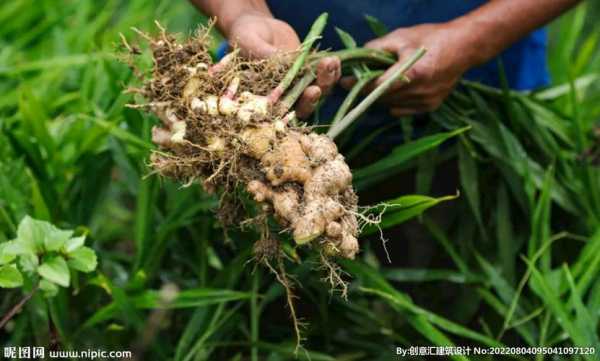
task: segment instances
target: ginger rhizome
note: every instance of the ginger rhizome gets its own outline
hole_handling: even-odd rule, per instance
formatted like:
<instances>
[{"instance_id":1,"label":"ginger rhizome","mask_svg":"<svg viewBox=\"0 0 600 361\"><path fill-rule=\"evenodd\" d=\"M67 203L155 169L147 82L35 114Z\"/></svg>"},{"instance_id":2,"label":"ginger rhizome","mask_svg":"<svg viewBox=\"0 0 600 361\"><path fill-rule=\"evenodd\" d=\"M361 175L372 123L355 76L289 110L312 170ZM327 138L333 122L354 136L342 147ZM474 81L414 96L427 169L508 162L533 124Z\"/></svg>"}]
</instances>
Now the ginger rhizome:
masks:
<instances>
[{"instance_id":1,"label":"ginger rhizome","mask_svg":"<svg viewBox=\"0 0 600 361\"><path fill-rule=\"evenodd\" d=\"M307 55L307 51L263 60L245 60L234 51L217 63L212 62L208 49L209 38L206 29L181 44L163 30L156 39L142 34L149 41L154 63L151 76L139 91L148 101L142 105L159 117L163 124L152 129L152 139L160 148L151 155L151 165L159 174L187 183L201 179L205 191L221 193L219 217L225 226L240 222L237 217L242 206L238 191L241 187L258 203L260 212L273 215L282 228L290 233L297 245L310 244L319 248L328 256L354 258L359 249L358 243L357 198L352 188L352 173L330 137L313 133L310 127L298 125L294 112L289 112L290 104L283 100L292 92L300 92L295 85L312 70L305 64L298 68L297 58ZM254 247L257 252L261 253L262 247ZM266 231L267 237L274 237Z\"/></svg>"}]
</instances>

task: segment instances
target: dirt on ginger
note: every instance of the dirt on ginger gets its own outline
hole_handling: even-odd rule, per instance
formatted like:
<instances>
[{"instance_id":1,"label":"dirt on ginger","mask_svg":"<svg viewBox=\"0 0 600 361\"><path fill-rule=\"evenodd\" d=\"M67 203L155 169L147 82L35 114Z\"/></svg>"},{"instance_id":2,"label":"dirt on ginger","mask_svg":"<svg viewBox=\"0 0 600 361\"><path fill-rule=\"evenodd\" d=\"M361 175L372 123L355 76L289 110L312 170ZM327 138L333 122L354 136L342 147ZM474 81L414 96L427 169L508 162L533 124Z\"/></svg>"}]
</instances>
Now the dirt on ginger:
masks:
<instances>
[{"instance_id":1,"label":"dirt on ginger","mask_svg":"<svg viewBox=\"0 0 600 361\"><path fill-rule=\"evenodd\" d=\"M218 63L213 63L208 50L209 38L206 30L181 43L161 29L161 33L155 38L141 33L149 42L154 62L151 76L145 80L143 88L138 90L146 99L148 103L133 106L146 107L160 118L163 124L152 129L152 139L160 148L151 155L151 165L160 174L188 184L200 179L206 192L218 192L221 196L219 216L225 227L239 222L238 215L243 205L236 190L243 188L259 205L258 209L266 215L273 215L284 230L290 232L298 245L310 244L321 249L325 255L354 258L358 251L357 197L352 187L352 173L330 137L312 132L310 127L298 125L295 116L281 100L284 95L278 87L294 59L293 54L264 60L244 60L235 50ZM264 231L269 250L263 250L258 240L254 252L272 254L273 235ZM306 65L295 79L312 70ZM242 215L247 217L249 213L242 209ZM265 228L267 217L262 217Z\"/></svg>"}]
</instances>

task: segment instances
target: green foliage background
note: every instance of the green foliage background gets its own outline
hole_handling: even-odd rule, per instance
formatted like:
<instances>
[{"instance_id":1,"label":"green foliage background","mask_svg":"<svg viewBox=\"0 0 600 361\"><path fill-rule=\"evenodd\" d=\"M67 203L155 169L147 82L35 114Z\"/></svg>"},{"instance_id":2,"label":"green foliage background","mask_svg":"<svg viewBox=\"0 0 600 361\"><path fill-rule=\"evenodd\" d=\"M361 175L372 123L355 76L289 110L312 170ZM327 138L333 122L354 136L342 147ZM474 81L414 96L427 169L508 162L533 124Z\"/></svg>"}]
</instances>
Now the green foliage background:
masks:
<instances>
[{"instance_id":1,"label":"green foliage background","mask_svg":"<svg viewBox=\"0 0 600 361\"><path fill-rule=\"evenodd\" d=\"M26 214L87 236L87 244L97 252L99 263L96 272L72 278L73 286L48 299L37 293L0 334L2 345L49 345L55 348L132 349L139 359L208 360L293 360L295 343L282 288L269 272L248 262L255 234L233 231L226 238L212 216L216 201L197 186L185 188L149 174L150 130L156 119L124 106L133 99L121 90L134 80L129 69L115 58L120 32L131 35L130 26L151 32L155 18L170 30L188 34L206 20L185 1L93 1L11 0L0 6L0 243L15 238L17 225ZM416 178L418 197L399 194L389 201L402 205L385 216L384 226L390 228L413 217L412 224L428 235L425 241L439 256L435 264L413 259L408 267L389 266L380 254L380 242L366 241L360 259L341 263L352 282L348 301L330 293L310 251L288 248L287 270L298 281L299 312L307 322L304 347L296 357L314 360L390 360L396 346L422 345L595 346L599 353L598 326L600 315L600 177L594 157L600 148L594 132L600 118L600 32L598 2L588 1L553 24L549 58L555 86L538 93L525 95L468 84L433 115L425 137L408 142L381 161L355 171L356 184L365 192L379 181L401 174ZM423 211L443 200L427 197L437 168L450 158L460 170L460 198L443 203L454 206L454 217L443 222ZM25 290L1 290L0 315L5 313L23 297ZM347 155L357 154L369 144L363 144L346 150ZM455 140L440 151L437 147L449 137ZM390 238L389 245L407 241L400 238ZM598 356L575 356L571 359L593 359ZM536 356L538 360L570 357Z\"/></svg>"}]
</instances>

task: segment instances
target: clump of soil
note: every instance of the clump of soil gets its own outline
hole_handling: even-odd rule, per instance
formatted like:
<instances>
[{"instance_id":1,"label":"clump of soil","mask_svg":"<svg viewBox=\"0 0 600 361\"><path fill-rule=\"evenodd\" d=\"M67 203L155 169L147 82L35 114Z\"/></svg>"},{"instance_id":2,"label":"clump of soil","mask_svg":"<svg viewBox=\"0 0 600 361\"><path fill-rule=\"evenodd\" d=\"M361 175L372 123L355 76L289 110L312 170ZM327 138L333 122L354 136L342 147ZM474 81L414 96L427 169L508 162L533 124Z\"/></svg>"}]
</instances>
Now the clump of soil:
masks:
<instances>
[{"instance_id":1,"label":"clump of soil","mask_svg":"<svg viewBox=\"0 0 600 361\"><path fill-rule=\"evenodd\" d=\"M157 38L142 34L149 42L154 63L151 75L138 90L146 99L147 103L133 106L147 108L161 119L163 125L152 128L152 139L160 148L151 155L151 165L158 174L189 184L200 179L206 192L218 192L221 196L219 218L225 227L242 223L238 216L247 217L237 190L244 189L258 203L260 212L273 216L286 232L290 232L297 245L310 244L319 248L326 257L336 256L354 258L359 249L358 244L357 197L351 186L352 173L332 139L312 132L310 127L299 125L294 113L288 111L291 105L281 101L282 97L280 83L298 54L288 54L264 60L244 60L235 50L218 63L213 63L210 55L208 30L204 29L182 43L162 29ZM272 258L279 249L271 232L263 232L266 239L259 240L254 248L258 259ZM305 65L296 78L294 85L302 75L312 70ZM253 218L262 220L265 228L267 216Z\"/></svg>"}]
</instances>

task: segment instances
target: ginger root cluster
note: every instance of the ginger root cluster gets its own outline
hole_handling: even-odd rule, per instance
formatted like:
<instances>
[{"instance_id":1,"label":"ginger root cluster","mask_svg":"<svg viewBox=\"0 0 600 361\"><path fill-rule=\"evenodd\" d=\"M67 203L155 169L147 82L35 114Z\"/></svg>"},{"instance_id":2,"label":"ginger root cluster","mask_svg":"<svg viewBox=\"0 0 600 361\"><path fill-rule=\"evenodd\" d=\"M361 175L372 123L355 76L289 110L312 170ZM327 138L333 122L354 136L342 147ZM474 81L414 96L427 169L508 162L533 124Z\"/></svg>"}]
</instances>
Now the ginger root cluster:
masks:
<instances>
[{"instance_id":1,"label":"ginger root cluster","mask_svg":"<svg viewBox=\"0 0 600 361\"><path fill-rule=\"evenodd\" d=\"M163 31L156 39L146 36L150 43L154 64L151 76L146 80L142 89L138 89L147 100L142 106L146 107L160 118L163 124L152 129L152 139L160 147L151 157L152 167L160 174L187 183L199 179L207 192L218 192L221 196L219 216L224 225L239 222L239 216L248 217L248 210L243 209L238 190L244 188L259 205L259 211L272 214L280 225L292 234L296 244L311 244L324 250L325 254L353 258L358 251L357 198L352 188L352 173L332 140L326 136L312 132L311 128L297 123L295 117L273 92L290 66L293 56L283 56L264 60L246 61L233 52L219 63L213 63L208 51L208 35L204 31L182 43ZM301 73L310 71L307 67Z\"/></svg>"}]
</instances>

